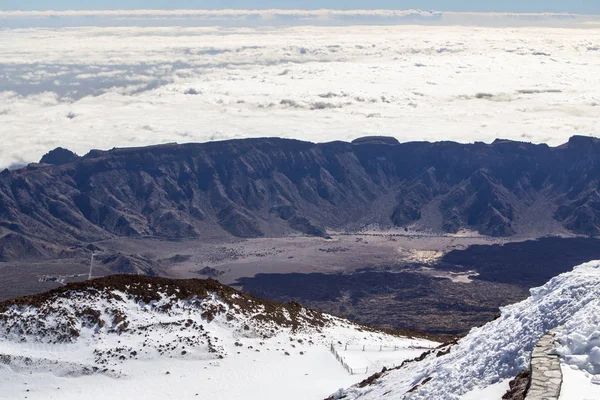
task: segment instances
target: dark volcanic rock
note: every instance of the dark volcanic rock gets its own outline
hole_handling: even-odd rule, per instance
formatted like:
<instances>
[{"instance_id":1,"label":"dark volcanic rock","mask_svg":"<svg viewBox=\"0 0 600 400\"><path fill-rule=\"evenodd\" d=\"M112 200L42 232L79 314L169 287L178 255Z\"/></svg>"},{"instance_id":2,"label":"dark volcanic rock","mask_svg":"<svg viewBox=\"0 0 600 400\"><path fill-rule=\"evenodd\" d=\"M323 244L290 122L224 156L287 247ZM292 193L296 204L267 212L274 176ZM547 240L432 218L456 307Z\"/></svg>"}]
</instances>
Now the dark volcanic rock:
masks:
<instances>
[{"instance_id":1,"label":"dark volcanic rock","mask_svg":"<svg viewBox=\"0 0 600 400\"><path fill-rule=\"evenodd\" d=\"M477 171L464 182L450 192L448 196L443 200L441 209L445 217L444 231L456 234L461 228L478 225L480 233L491 236L509 236L515 233L512 227L512 222L514 218L513 202L519 201L503 185L491 176L487 170L483 169Z\"/></svg>"},{"instance_id":2,"label":"dark volcanic rock","mask_svg":"<svg viewBox=\"0 0 600 400\"><path fill-rule=\"evenodd\" d=\"M437 231L455 232L468 229L495 236L535 234L531 226L556 227L587 235L600 234L600 140L576 136L558 148L501 140L489 144L428 143L420 142L399 144L395 139L383 137L359 138L352 143L338 142L319 144L276 138L252 139L182 145L174 144L106 151L94 150L80 158L65 150L55 150L43 158L44 163L0 174L0 236L15 233L34 241L70 246L121 236L181 239L211 235L250 237L286 235L295 232L326 237L326 229L359 229L371 223L384 227L415 225Z\"/></svg>"},{"instance_id":3,"label":"dark volcanic rock","mask_svg":"<svg viewBox=\"0 0 600 400\"><path fill-rule=\"evenodd\" d=\"M352 141L352 144L386 144L393 145L400 144L400 143L397 139L393 137L381 136L366 136L368 137L364 137L358 138Z\"/></svg>"},{"instance_id":4,"label":"dark volcanic rock","mask_svg":"<svg viewBox=\"0 0 600 400\"><path fill-rule=\"evenodd\" d=\"M197 271L198 274L201 275L213 278L217 277L224 274L224 272L210 267L205 267L200 270Z\"/></svg>"},{"instance_id":5,"label":"dark volcanic rock","mask_svg":"<svg viewBox=\"0 0 600 400\"><path fill-rule=\"evenodd\" d=\"M253 218L238 210L234 207L230 206L221 211L218 216L219 220L219 225L226 231L237 237L251 238L260 237L264 235L258 226L257 222Z\"/></svg>"},{"instance_id":6,"label":"dark volcanic rock","mask_svg":"<svg viewBox=\"0 0 600 400\"><path fill-rule=\"evenodd\" d=\"M536 287L542 285L555 276L572 270L574 266L600 258L600 239L581 237L576 238L546 237L531 241L517 242L498 245L473 245L464 250L453 250L442 257L436 268L463 272L468 271L477 271L478 275L473 279L507 283L514 283L528 287Z\"/></svg>"},{"instance_id":7,"label":"dark volcanic rock","mask_svg":"<svg viewBox=\"0 0 600 400\"><path fill-rule=\"evenodd\" d=\"M509 382L510 389L503 395L502 400L525 400L527 393L531 380L531 370L525 370L517 375L517 377Z\"/></svg>"},{"instance_id":8,"label":"dark volcanic rock","mask_svg":"<svg viewBox=\"0 0 600 400\"><path fill-rule=\"evenodd\" d=\"M573 201L565 203L558 208L554 215L556 219L560 221L570 230L577 232L584 232L590 235L597 236L600 232L600 215L598 211L600 208L600 195L594 186L590 191L583 194Z\"/></svg>"},{"instance_id":9,"label":"dark volcanic rock","mask_svg":"<svg viewBox=\"0 0 600 400\"><path fill-rule=\"evenodd\" d=\"M69 150L59 147L42 156L40 163L44 164L61 165L76 162L80 157L76 154Z\"/></svg>"},{"instance_id":10,"label":"dark volcanic rock","mask_svg":"<svg viewBox=\"0 0 600 400\"><path fill-rule=\"evenodd\" d=\"M0 238L0 261L7 261L15 259L30 260L42 259L46 256L48 256L48 252L44 251L43 246L21 235L14 233L10 233Z\"/></svg>"},{"instance_id":11,"label":"dark volcanic rock","mask_svg":"<svg viewBox=\"0 0 600 400\"><path fill-rule=\"evenodd\" d=\"M295 301L315 309L353 320L362 324L402 330L416 327L429 333L453 335L466 333L474 326L478 326L491 320L498 312L498 308L521 300L528 295L528 289L507 285L476 281L467 285L454 283L447 279L429 277L424 275L406 272L367 271L353 274L291 273L258 274L253 277L241 277L234 283L245 291L259 297L268 298L284 302Z\"/></svg>"},{"instance_id":12,"label":"dark volcanic rock","mask_svg":"<svg viewBox=\"0 0 600 400\"><path fill-rule=\"evenodd\" d=\"M282 219L288 221L288 225L293 229L311 236L323 237L327 238L328 236L325 229L314 224L307 218L299 215L295 208L288 206L274 207L271 211L277 214Z\"/></svg>"},{"instance_id":13,"label":"dark volcanic rock","mask_svg":"<svg viewBox=\"0 0 600 400\"><path fill-rule=\"evenodd\" d=\"M160 271L160 266L155 262L147 258L140 255L129 255L118 253L107 257L102 261L103 265L108 268L112 272L118 274L129 274L153 276L157 276Z\"/></svg>"}]
</instances>

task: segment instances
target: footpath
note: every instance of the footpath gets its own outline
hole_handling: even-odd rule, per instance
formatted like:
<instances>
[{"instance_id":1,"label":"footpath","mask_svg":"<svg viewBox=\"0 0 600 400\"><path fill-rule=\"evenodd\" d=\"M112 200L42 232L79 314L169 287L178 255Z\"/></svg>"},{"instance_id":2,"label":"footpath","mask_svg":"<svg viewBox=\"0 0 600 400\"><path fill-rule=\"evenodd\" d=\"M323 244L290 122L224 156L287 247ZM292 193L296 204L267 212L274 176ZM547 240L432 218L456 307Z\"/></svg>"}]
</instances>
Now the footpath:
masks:
<instances>
[{"instance_id":1,"label":"footpath","mask_svg":"<svg viewBox=\"0 0 600 400\"><path fill-rule=\"evenodd\" d=\"M531 380L530 387L526 396L526 400L558 400L560 393L563 378L561 369L559 355L553 354L554 348L554 334L550 332L541 338L535 346L532 353L531 368Z\"/></svg>"}]
</instances>

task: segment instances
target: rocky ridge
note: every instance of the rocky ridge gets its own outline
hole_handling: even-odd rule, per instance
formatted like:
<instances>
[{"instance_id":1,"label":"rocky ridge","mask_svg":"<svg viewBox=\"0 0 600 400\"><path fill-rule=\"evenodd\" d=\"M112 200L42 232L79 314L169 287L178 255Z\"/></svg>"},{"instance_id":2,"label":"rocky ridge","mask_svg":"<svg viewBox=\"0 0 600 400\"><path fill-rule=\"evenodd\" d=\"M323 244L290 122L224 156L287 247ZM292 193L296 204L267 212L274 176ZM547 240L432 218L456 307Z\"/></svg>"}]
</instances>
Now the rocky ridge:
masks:
<instances>
[{"instance_id":1,"label":"rocky ridge","mask_svg":"<svg viewBox=\"0 0 600 400\"><path fill-rule=\"evenodd\" d=\"M177 280L139 275L113 275L102 278L70 284L42 294L18 298L0 303L0 338L24 342L67 343L75 341L85 333L100 334L137 335L167 326L159 320L161 315L173 320L167 324L174 329L190 328L195 331L203 332L203 324L198 321L209 323L218 318L223 319L230 325L241 331L264 337L273 336L280 329L288 328L292 331L323 328L332 321L319 312L303 308L297 303L284 304L260 299L237 291L214 280ZM186 317L196 315L195 321Z\"/></svg>"},{"instance_id":2,"label":"rocky ridge","mask_svg":"<svg viewBox=\"0 0 600 400\"><path fill-rule=\"evenodd\" d=\"M173 240L210 236L260 237L299 233L326 237L326 229L354 230L373 225L381 227L408 227L453 233L466 229L493 236L529 235L536 236L551 233L573 233L593 236L600 234L600 140L589 137L574 137L561 147L498 140L491 144L428 143L424 142L402 143L386 138L365 138L352 143L336 142L318 144L277 138L235 140L197 144L173 144L105 151L93 150L81 158L61 148L42 158L43 163L0 173L0 261L9 261L26 256L36 258L57 257L67 249L115 237L152 237Z\"/></svg>"}]
</instances>

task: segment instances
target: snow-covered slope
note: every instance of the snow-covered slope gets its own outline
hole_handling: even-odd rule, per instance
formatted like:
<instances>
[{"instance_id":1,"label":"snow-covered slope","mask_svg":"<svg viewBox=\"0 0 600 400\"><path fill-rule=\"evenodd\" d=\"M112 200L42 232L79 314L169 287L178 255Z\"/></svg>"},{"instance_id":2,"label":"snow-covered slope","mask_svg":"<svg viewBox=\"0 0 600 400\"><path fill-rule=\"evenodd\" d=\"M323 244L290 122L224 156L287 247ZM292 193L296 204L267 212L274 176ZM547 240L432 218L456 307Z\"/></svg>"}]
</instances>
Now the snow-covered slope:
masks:
<instances>
[{"instance_id":1,"label":"snow-covered slope","mask_svg":"<svg viewBox=\"0 0 600 400\"><path fill-rule=\"evenodd\" d=\"M473 330L456 344L433 349L417 361L401 362L419 356L424 349L437 346L434 342L398 337L371 330L334 317L306 309L295 303L283 304L258 299L212 281L194 280L181 281L137 276L115 276L70 285L51 292L0 304L0 399L90 399L142 397L146 399L187 398L234 399L322 399L333 393L335 399L499 399L508 388L508 381L529 366L531 350L540 337L551 330L555 331L565 375L561 399L600 398L600 335L600 262L590 262L552 279L544 286L531 290L531 297L520 303L504 308L498 319ZM398 365L402 366L372 375L376 371ZM336 389L362 381L346 390ZM331 345L346 367L331 352Z\"/></svg>"},{"instance_id":2,"label":"snow-covered slope","mask_svg":"<svg viewBox=\"0 0 600 400\"><path fill-rule=\"evenodd\" d=\"M385 365L392 365L421 354L423 347L437 346L434 342L398 337L370 330L347 321L306 309L295 303L283 304L261 300L238 292L215 281L193 280L182 281L136 276L112 276L92 281L73 284L51 292L0 304L0 399L93 399L137 397L147 399L185 398L228 399L321 399L341 387L347 387ZM354 375L350 374L330 351L332 342Z\"/></svg>"},{"instance_id":3,"label":"snow-covered slope","mask_svg":"<svg viewBox=\"0 0 600 400\"><path fill-rule=\"evenodd\" d=\"M455 345L432 351L422 362L408 363L403 367L386 373L372 380L372 384L356 386L338 394L338 398L345 394L344 399L380 399L384 398L407 399L465 399L500 398L508 388L507 382L529 366L531 352L536 342L550 330L557 329L557 338L561 345L557 350L564 363L586 372L590 381L599 380L594 374L600 373L600 262L594 261L577 267L572 271L556 277L540 288L531 289L531 297L522 302L503 308L500 318L479 328L475 328ZM596 386L596 398L600 398L600 386Z\"/></svg>"}]
</instances>

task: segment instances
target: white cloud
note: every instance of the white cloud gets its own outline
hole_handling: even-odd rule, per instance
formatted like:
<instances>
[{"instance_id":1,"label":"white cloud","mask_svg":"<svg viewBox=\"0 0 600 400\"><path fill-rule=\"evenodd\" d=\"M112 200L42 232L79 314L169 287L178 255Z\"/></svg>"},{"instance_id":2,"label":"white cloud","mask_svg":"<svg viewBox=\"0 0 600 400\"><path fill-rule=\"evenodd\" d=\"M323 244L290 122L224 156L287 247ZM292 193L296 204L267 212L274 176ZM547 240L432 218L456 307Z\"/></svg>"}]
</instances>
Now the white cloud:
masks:
<instances>
[{"instance_id":1,"label":"white cloud","mask_svg":"<svg viewBox=\"0 0 600 400\"><path fill-rule=\"evenodd\" d=\"M0 167L37 160L50 149L61 145L82 154L93 148L146 145L164 142L190 142L244 137L279 136L317 141L350 140L363 135L382 134L394 136L402 141L419 140L493 141L496 137L561 144L574 134L598 134L600 130L600 85L595 77L600 63L596 49L600 44L600 30L590 29L377 26L354 26L346 27L299 27L270 29L157 27L0 30ZM184 94L194 88L196 95Z\"/></svg>"},{"instance_id":2,"label":"white cloud","mask_svg":"<svg viewBox=\"0 0 600 400\"><path fill-rule=\"evenodd\" d=\"M319 17L340 15L345 16L364 15L368 16L372 15L385 16L407 16L414 15L431 16L440 15L443 13L432 11L426 11L410 9L408 10L335 10L331 9L309 10L289 10L277 9L255 10L234 9L214 10L191 10L187 9L175 10L167 10L141 9L139 10L76 10L56 11L52 10L38 11L0 11L0 16L13 17L35 17L58 16L72 17L73 16L108 16L131 17L158 16L158 17L179 16L206 16L210 17L215 16L221 17L252 16L260 15L266 18L270 16L285 15L304 17ZM552 14L538 14L541 15L554 15Z\"/></svg>"},{"instance_id":3,"label":"white cloud","mask_svg":"<svg viewBox=\"0 0 600 400\"><path fill-rule=\"evenodd\" d=\"M415 10L283 10L279 9L259 10L233 10L108 10L88 11L84 10L70 11L0 11L0 26L7 28L42 27L107 26L209 26L217 25L226 26L256 26L275 25L279 26L324 25L389 24L480 25L491 26L576 26L582 27L599 26L600 17L596 15L583 15L563 13L492 13L446 12Z\"/></svg>"}]
</instances>

